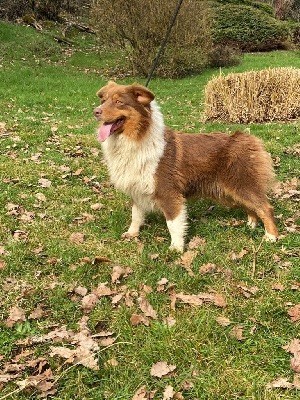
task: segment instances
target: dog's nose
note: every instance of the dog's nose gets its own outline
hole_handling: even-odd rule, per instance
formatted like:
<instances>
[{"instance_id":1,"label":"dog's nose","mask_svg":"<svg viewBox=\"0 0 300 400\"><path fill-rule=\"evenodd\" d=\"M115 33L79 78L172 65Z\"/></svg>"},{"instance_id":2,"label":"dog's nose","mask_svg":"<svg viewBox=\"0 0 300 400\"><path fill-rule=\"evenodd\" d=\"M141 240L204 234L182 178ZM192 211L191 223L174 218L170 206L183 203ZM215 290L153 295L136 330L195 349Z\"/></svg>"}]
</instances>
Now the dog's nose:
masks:
<instances>
[{"instance_id":1,"label":"dog's nose","mask_svg":"<svg viewBox=\"0 0 300 400\"><path fill-rule=\"evenodd\" d=\"M102 113L102 111L100 107L96 107L94 110L94 115L97 119L100 118L100 117Z\"/></svg>"}]
</instances>

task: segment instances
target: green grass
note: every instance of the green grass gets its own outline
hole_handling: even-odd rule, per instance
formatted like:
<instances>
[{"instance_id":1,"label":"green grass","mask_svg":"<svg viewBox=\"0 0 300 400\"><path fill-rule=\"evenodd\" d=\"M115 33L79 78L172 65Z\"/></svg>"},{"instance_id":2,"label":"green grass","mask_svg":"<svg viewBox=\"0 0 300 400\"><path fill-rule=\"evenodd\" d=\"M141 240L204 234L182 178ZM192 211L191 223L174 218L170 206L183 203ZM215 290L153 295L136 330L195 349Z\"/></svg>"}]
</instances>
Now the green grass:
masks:
<instances>
[{"instance_id":1,"label":"green grass","mask_svg":"<svg viewBox=\"0 0 300 400\"><path fill-rule=\"evenodd\" d=\"M187 239L197 235L206 239L204 250L199 252L191 267L196 275L192 277L176 263L178 257L168 251L169 238L165 222L160 215L150 215L138 242L125 242L119 238L130 221L130 200L110 187L95 133L96 125L91 112L98 102L95 93L107 79L92 68L99 66L118 64L119 56L113 53L94 54L81 38L79 50L74 46L72 57L65 57L65 51L48 35L44 36L28 28L0 23L0 122L5 122L10 135L0 137L0 244L7 252L0 257L6 264L0 271L0 302L1 306L0 353L3 363L21 351L16 340L46 333L56 324L76 330L83 313L79 301L73 299L69 288L80 285L90 289L102 282L109 282L113 265L130 266L134 272L121 282L138 293L144 284L153 287L147 297L159 316L149 327L130 325L130 316L138 310L137 305L113 307L108 297L101 299L89 316L89 326L93 334L101 328L114 331L120 344L99 351L99 371L92 371L80 366L73 367L60 377L54 399L130 399L139 387L146 385L148 390L156 390L155 399L161 399L164 388L169 384L182 393L185 399L298 399L300 394L294 390L266 390L267 383L280 376L293 380L289 354L281 348L293 338L299 337L299 325L290 321L287 304L299 304L299 290L291 290L292 282L300 282L299 261L299 235L285 231L286 220L299 218L298 204L292 201L272 199L282 238L277 244L263 243L257 254L255 272L253 276L254 249L259 247L263 233L262 226L252 232L244 225L234 227L234 220L244 219L242 212L216 206L212 211L208 202L194 202L189 205L190 226ZM245 129L262 138L272 155L280 157L280 164L276 169L278 179L285 180L299 176L299 158L285 153L286 149L299 142L300 122L242 125L201 122L204 85L218 70L209 70L201 75L178 80L153 80L150 85L160 103L168 125L188 132ZM181 305L171 312L168 292L156 292L156 284L164 276L174 285L177 293L221 292L227 299L227 307L223 309L208 305L197 308ZM299 66L299 50L245 55L242 64L236 67L225 69L223 73L281 66ZM39 320L28 320L9 329L4 324L10 308L17 304L29 314L41 302L48 314ZM165 361L178 367L173 375L159 379L150 376L151 365L158 361ZM49 358L49 344L34 346L35 356L42 355L48 359L56 376L60 376L62 360ZM23 222L19 217L8 214L7 203L13 203L36 214L32 222ZM199 266L209 262L219 266L219 272L211 275L199 275ZM247 300L238 289L240 284L259 287L259 291ZM229 334L234 325L243 325L245 340L239 341ZM9 397L15 399L36 399L36 391L21 391ZM85 241L77 246L69 240L71 234L78 231L85 234ZM220 314L232 320L232 325L222 328L215 320ZM233 261L230 256L232 251L238 253L243 247L249 251L240 261ZM27 241L16 241L12 233L18 229L27 232ZM0 398L17 388L13 382L2 387ZM112 263L95 264L88 262L98 256L108 257ZM169 315L176 317L176 325L168 328L162 321ZM38 182L41 177L51 180L52 186L43 189ZM118 359L117 367L105 367L105 362L112 358ZM282 283L284 291L272 290L273 283ZM99 211L93 211L90 206L96 203L104 205ZM47 196L45 201L37 201L38 192ZM80 220L84 213L90 214L93 220ZM192 382L191 387L184 389L185 381ZM38 253L34 250L42 246L42 251ZM82 174L74 174L81 167Z\"/></svg>"}]
</instances>

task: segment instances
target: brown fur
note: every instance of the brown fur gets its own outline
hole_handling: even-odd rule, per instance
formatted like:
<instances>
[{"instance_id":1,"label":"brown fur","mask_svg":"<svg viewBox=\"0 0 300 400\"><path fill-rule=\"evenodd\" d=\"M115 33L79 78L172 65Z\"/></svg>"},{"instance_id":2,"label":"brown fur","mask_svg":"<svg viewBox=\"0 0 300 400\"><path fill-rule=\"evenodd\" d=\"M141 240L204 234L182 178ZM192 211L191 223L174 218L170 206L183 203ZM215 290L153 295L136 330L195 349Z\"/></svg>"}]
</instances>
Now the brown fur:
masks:
<instances>
[{"instance_id":1,"label":"brown fur","mask_svg":"<svg viewBox=\"0 0 300 400\"><path fill-rule=\"evenodd\" d=\"M224 133L204 134L183 134L167 129L165 135L167 144L164 155L160 161L156 174L157 187L155 195L156 200L165 211L167 219L174 219L178 212L184 199L194 196L209 198L230 206L240 206L244 208L249 216L254 220L258 217L264 222L267 232L277 237L278 233L273 216L273 210L267 198L266 194L274 179L271 157L264 149L262 142L254 136L241 132L237 132L230 136Z\"/></svg>"}]
</instances>

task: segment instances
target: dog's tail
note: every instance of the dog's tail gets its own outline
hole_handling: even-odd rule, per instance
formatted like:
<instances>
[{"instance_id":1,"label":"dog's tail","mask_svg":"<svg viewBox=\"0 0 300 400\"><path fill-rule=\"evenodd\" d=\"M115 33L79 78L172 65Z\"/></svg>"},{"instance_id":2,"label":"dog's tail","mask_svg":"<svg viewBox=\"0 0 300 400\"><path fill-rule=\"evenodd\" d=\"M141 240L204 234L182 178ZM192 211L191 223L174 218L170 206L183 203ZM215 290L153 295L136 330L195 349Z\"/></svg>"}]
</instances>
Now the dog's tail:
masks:
<instances>
[{"instance_id":1,"label":"dog's tail","mask_svg":"<svg viewBox=\"0 0 300 400\"><path fill-rule=\"evenodd\" d=\"M271 155L266 150L262 141L258 138L249 134L241 132L236 132L230 138L227 155L227 159L229 162L228 169L228 173L235 177L237 186L241 186L245 187L245 183L250 188L256 189L260 192L266 194L272 188L275 183L275 175Z\"/></svg>"}]
</instances>

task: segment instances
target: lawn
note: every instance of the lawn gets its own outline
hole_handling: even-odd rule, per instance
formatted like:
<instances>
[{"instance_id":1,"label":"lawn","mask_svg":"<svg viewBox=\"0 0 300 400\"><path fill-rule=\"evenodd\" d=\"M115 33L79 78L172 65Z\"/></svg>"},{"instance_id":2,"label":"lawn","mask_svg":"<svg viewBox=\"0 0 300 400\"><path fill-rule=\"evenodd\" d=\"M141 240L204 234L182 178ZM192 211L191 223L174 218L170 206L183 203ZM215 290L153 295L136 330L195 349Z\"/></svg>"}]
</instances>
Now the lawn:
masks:
<instances>
[{"instance_id":1,"label":"lawn","mask_svg":"<svg viewBox=\"0 0 300 400\"><path fill-rule=\"evenodd\" d=\"M71 50L56 43L50 34L41 34L27 27L15 26L0 22L0 282L0 399L36 399L41 394L56 399L122 400L139 399L294 399L299 399L300 345L294 357L299 365L291 364L292 355L285 346L299 339L300 275L299 207L296 180L300 175L299 150L300 122L241 125L202 122L203 92L206 82L220 71L209 70L200 75L178 80L153 79L150 84L164 113L166 123L174 128L189 132L245 129L262 139L273 157L280 188L271 196L280 232L280 240L274 244L262 242L263 227L252 231L245 225L245 216L240 210L230 210L206 201L189 203L189 251L183 259L168 250L169 237L164 218L155 214L149 216L138 241L125 241L120 238L130 222L130 200L111 186L96 137L92 110L98 103L95 93L107 80L102 71L120 63L121 55L103 50L95 54L93 39L83 36ZM300 67L300 51L280 51L271 53L247 54L239 66L224 69L223 73L281 66ZM269 389L268 384L279 378L286 378L288 388ZM133 82L129 77L119 82Z\"/></svg>"}]
</instances>

